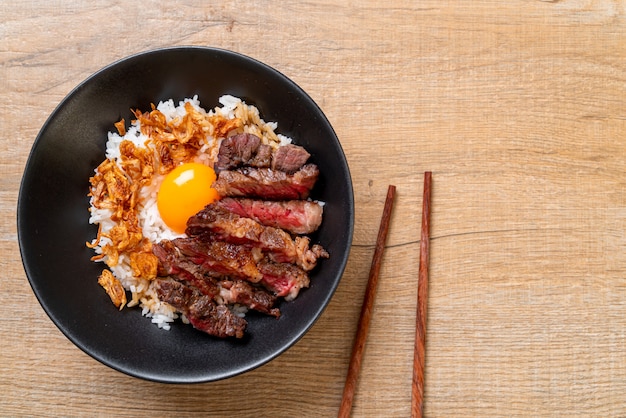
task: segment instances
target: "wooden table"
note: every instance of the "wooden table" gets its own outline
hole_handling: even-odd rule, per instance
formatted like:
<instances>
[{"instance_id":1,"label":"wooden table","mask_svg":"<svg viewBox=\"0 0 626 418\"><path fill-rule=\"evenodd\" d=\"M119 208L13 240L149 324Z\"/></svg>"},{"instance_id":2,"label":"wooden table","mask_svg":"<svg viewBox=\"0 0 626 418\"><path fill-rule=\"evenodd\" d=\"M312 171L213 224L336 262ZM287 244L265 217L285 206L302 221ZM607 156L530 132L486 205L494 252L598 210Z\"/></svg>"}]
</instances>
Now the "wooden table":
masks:
<instances>
[{"instance_id":1,"label":"wooden table","mask_svg":"<svg viewBox=\"0 0 626 418\"><path fill-rule=\"evenodd\" d=\"M81 1L67 2L0 2L0 270L2 274L1 311L0 416L124 416L333 417L337 413L387 187L395 184L397 196L353 410L354 417L405 417L409 415L415 317L423 171L433 171L433 207L426 368L425 414L429 417L626 416L626 193L625 186L626 4L610 0L496 1L297 1L171 2ZM131 378L98 363L67 340L44 313L31 290L21 264L16 231L15 209L23 168L36 135L49 114L74 86L108 63L139 51L174 45L205 45L229 49L254 57L278 69L304 88L324 110L342 142L353 176L356 205L355 236L347 269L331 304L311 331L296 346L265 366L230 380L198 385L164 385Z\"/></svg>"}]
</instances>

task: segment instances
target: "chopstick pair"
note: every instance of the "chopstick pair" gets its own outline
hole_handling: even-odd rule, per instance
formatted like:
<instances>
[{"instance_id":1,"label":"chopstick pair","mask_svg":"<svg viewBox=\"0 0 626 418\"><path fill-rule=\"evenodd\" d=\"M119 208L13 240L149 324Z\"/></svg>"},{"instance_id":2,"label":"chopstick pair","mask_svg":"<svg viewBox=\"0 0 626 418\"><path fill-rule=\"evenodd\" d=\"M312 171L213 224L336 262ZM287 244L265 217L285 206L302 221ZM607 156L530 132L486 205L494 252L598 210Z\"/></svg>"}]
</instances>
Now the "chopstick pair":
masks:
<instances>
[{"instance_id":1,"label":"chopstick pair","mask_svg":"<svg viewBox=\"0 0 626 418\"><path fill-rule=\"evenodd\" d=\"M340 418L349 418L360 370L362 357L370 323L375 293L377 287L380 267L386 241L396 190L395 186L390 185L388 189L369 275L352 352L338 416ZM421 418L423 411L424 371L425 343L429 256L431 189L432 172L424 172L424 191L420 245L420 258L418 282L418 298L412 386L412 399L411 412L413 418Z\"/></svg>"}]
</instances>

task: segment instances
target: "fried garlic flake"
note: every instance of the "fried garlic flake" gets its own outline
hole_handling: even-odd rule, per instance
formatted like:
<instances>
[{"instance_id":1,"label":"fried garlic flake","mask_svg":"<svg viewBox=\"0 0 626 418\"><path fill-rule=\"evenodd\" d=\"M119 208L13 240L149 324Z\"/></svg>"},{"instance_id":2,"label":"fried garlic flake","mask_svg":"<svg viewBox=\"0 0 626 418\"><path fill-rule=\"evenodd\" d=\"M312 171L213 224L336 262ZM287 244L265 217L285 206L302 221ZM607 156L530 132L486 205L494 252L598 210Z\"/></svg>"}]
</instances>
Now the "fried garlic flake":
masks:
<instances>
[{"instance_id":1,"label":"fried garlic flake","mask_svg":"<svg viewBox=\"0 0 626 418\"><path fill-rule=\"evenodd\" d=\"M132 252L130 255L130 265L134 276L144 278L148 280L152 280L156 278L158 265L158 259L153 253L149 252Z\"/></svg>"},{"instance_id":2,"label":"fried garlic flake","mask_svg":"<svg viewBox=\"0 0 626 418\"><path fill-rule=\"evenodd\" d=\"M125 121L123 118L122 119L114 124L120 136L124 136L126 134Z\"/></svg>"},{"instance_id":3,"label":"fried garlic flake","mask_svg":"<svg viewBox=\"0 0 626 418\"><path fill-rule=\"evenodd\" d=\"M121 310L126 305L127 301L126 294L122 284L118 279L114 277L110 270L105 269L99 277L98 280L99 285L103 287L113 303L117 307Z\"/></svg>"}]
</instances>

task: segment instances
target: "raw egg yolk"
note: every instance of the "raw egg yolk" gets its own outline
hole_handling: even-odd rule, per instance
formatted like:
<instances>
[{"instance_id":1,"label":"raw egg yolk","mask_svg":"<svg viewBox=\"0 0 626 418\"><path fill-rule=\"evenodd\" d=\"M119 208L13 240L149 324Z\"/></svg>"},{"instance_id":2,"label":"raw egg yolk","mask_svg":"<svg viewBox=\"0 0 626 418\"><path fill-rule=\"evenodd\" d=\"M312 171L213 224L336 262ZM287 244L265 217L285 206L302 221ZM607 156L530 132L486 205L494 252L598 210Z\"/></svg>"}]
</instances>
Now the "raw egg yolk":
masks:
<instances>
[{"instance_id":1,"label":"raw egg yolk","mask_svg":"<svg viewBox=\"0 0 626 418\"><path fill-rule=\"evenodd\" d=\"M200 163L185 163L172 170L163 180L157 195L157 205L161 218L169 228L178 233L184 233L188 219L204 208L208 204L220 198L215 190L211 187L216 178L216 174L212 168Z\"/></svg>"}]
</instances>

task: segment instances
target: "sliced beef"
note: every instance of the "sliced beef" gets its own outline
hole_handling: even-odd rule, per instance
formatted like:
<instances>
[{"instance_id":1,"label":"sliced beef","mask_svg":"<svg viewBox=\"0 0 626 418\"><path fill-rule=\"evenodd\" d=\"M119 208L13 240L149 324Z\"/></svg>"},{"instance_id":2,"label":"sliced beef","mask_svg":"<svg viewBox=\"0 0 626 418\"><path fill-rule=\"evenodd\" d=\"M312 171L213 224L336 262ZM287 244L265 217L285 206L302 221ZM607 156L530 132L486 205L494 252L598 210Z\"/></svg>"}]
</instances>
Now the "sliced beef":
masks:
<instances>
[{"instance_id":1,"label":"sliced beef","mask_svg":"<svg viewBox=\"0 0 626 418\"><path fill-rule=\"evenodd\" d=\"M303 147L293 144L288 144L281 146L274 150L268 145L262 143L261 138L251 133L240 133L225 139L221 142L216 163L214 167L217 172L244 166L259 167L270 167L275 170L283 171L288 173L292 173L300 169L309 159L310 155Z\"/></svg>"},{"instance_id":2,"label":"sliced beef","mask_svg":"<svg viewBox=\"0 0 626 418\"><path fill-rule=\"evenodd\" d=\"M172 241L173 245L189 260L198 266L201 266L204 273L210 275L232 276L242 278L254 283L261 281L262 276L257 267L254 253L250 249L230 243L218 241L198 240L191 238L177 238Z\"/></svg>"},{"instance_id":3,"label":"sliced beef","mask_svg":"<svg viewBox=\"0 0 626 418\"><path fill-rule=\"evenodd\" d=\"M261 143L261 139L256 135L248 133L241 133L225 139L221 142L217 160L214 166L216 172L243 166L264 167L270 167L272 154L271 147Z\"/></svg>"},{"instance_id":4,"label":"sliced beef","mask_svg":"<svg viewBox=\"0 0 626 418\"><path fill-rule=\"evenodd\" d=\"M310 156L306 149L300 146L293 144L287 144L277 148L272 155L271 166L272 169L292 173L298 170L306 163Z\"/></svg>"},{"instance_id":5,"label":"sliced beef","mask_svg":"<svg viewBox=\"0 0 626 418\"><path fill-rule=\"evenodd\" d=\"M235 198L225 197L214 204L242 217L251 218L263 225L282 229L295 234L308 234L314 232L320 226L323 216L323 207L319 204L315 202L304 200L272 201L246 198Z\"/></svg>"},{"instance_id":6,"label":"sliced beef","mask_svg":"<svg viewBox=\"0 0 626 418\"><path fill-rule=\"evenodd\" d=\"M329 257L328 253L321 245L312 245L306 235L315 231L321 224L323 212L322 205L307 200L319 177L319 169L315 164L307 163L311 155L302 147L292 144L271 148L257 136L246 132L226 138L221 142L214 168L218 176L213 186L221 198L188 220L185 238L165 240L153 245L153 252L159 260L158 277L151 283L159 298L184 314L195 328L217 337L243 337L247 322L229 309L228 305L238 304L278 318L281 314L275 303L281 297L290 300L296 298L300 290L310 285L308 272L316 266L318 259Z\"/></svg>"},{"instance_id":7,"label":"sliced beef","mask_svg":"<svg viewBox=\"0 0 626 418\"><path fill-rule=\"evenodd\" d=\"M227 303L237 303L245 306L251 309L276 317L280 317L280 310L274 307L277 297L266 290L252 285L246 282L239 280L224 280L219 283L222 288L222 296Z\"/></svg>"},{"instance_id":8,"label":"sliced beef","mask_svg":"<svg viewBox=\"0 0 626 418\"><path fill-rule=\"evenodd\" d=\"M188 220L186 234L191 237L197 237L201 240L221 240L250 247L259 249L265 253L275 262L296 264L306 271L312 270L316 266L318 258L322 257L327 258L329 254L319 245L310 246L310 238L298 236L294 239L282 229L265 226L252 219L239 216L216 205L209 205Z\"/></svg>"},{"instance_id":9,"label":"sliced beef","mask_svg":"<svg viewBox=\"0 0 626 418\"><path fill-rule=\"evenodd\" d=\"M214 299L218 296L226 303L232 304L237 303L254 310L274 316L280 316L280 311L274 305L276 301L276 296L269 293L266 289L253 286L240 280L223 280L227 273L233 273L233 260L223 258L224 255L231 256L234 252L239 254L236 258L240 261L250 255L250 251L242 248L237 248L227 254L220 250L221 245L206 245L206 243L196 243L192 240L186 239L177 240L178 248L173 242L165 240L153 246L153 251L159 259L162 269L159 275L171 277L184 284L194 287L203 294ZM243 278L252 281L262 280L262 275L255 266L251 271L249 266L241 271L254 273ZM239 270L235 276L239 278ZM242 258L242 252L247 253ZM228 246L232 250L233 246Z\"/></svg>"},{"instance_id":10,"label":"sliced beef","mask_svg":"<svg viewBox=\"0 0 626 418\"><path fill-rule=\"evenodd\" d=\"M153 245L153 252L157 257L159 261L159 276L173 276L183 283L187 283L195 287L203 294L212 297L219 295L220 290L217 284L202 268L185 257L173 243L167 240L164 240L159 243Z\"/></svg>"},{"instance_id":11,"label":"sliced beef","mask_svg":"<svg viewBox=\"0 0 626 418\"><path fill-rule=\"evenodd\" d=\"M203 294L198 290L192 287L170 278L163 279L159 278L154 281L154 285L159 299L173 306L184 314L195 328L211 335L222 338L229 337L242 338L247 324L246 320L233 314L225 305L216 305L209 296Z\"/></svg>"},{"instance_id":12,"label":"sliced beef","mask_svg":"<svg viewBox=\"0 0 626 418\"><path fill-rule=\"evenodd\" d=\"M224 170L219 172L217 179L213 186L221 197L250 197L271 200L287 200L306 199L309 195L319 176L319 168L313 164L306 164L293 174L269 168L244 167L233 170Z\"/></svg>"},{"instance_id":13,"label":"sliced beef","mask_svg":"<svg viewBox=\"0 0 626 418\"><path fill-rule=\"evenodd\" d=\"M196 238L178 238L170 242L175 246L175 250L168 246L164 247L159 243L160 248L167 248L167 251L175 251L182 255L175 263L187 261L196 265L200 275L207 277L214 277L240 279L253 283L257 283L271 292L276 296L296 295L300 289L309 285L309 277L303 269L291 264L271 261L259 254L257 250L244 246L221 242L211 242L201 241ZM236 268L236 264L241 262L241 260L245 260L245 268ZM164 257L168 263L173 257ZM156 255L160 258L164 256L160 253ZM178 267L177 271L183 270Z\"/></svg>"}]
</instances>

